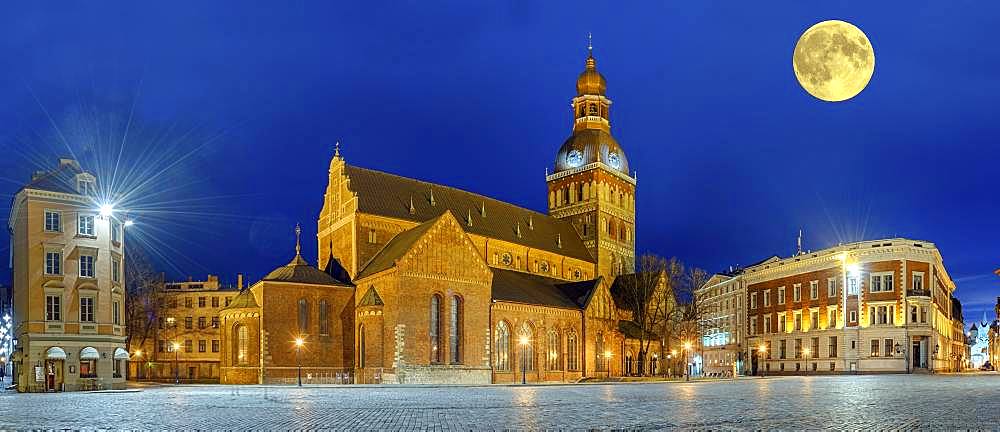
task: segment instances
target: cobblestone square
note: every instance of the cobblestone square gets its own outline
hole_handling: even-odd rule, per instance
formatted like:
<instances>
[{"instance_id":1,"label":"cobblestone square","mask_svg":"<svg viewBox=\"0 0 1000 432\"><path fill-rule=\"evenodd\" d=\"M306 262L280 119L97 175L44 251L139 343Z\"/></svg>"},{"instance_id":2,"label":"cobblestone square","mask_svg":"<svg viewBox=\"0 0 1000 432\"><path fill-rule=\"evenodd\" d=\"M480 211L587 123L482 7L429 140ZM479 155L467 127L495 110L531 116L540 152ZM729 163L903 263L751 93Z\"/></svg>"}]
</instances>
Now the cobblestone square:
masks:
<instances>
[{"instance_id":1,"label":"cobblestone square","mask_svg":"<svg viewBox=\"0 0 1000 432\"><path fill-rule=\"evenodd\" d=\"M876 376L778 377L732 381L590 385L453 387L364 387L152 386L133 392L28 394L0 393L0 429L120 429L279 430L298 429L321 430L480 430L611 429L665 430L676 429L766 429L995 430L1000 429L1000 375L888 375Z\"/></svg>"}]
</instances>

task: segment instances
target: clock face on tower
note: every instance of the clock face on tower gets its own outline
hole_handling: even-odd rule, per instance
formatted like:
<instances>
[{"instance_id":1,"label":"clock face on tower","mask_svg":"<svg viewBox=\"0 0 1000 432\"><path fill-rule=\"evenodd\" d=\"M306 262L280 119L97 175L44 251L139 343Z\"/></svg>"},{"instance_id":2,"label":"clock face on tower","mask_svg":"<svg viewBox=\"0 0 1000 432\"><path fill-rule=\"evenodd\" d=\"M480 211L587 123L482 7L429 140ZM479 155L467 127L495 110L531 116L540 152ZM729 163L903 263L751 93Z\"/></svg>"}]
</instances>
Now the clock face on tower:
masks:
<instances>
[{"instance_id":1,"label":"clock face on tower","mask_svg":"<svg viewBox=\"0 0 1000 432\"><path fill-rule=\"evenodd\" d=\"M611 167L616 169L620 169L621 165L621 162L619 157L617 153L613 152L610 152L608 156L608 162Z\"/></svg>"},{"instance_id":2,"label":"clock face on tower","mask_svg":"<svg viewBox=\"0 0 1000 432\"><path fill-rule=\"evenodd\" d=\"M568 165L575 167L580 165L582 163L583 159L581 152L579 150L573 149L567 155L567 161Z\"/></svg>"}]
</instances>

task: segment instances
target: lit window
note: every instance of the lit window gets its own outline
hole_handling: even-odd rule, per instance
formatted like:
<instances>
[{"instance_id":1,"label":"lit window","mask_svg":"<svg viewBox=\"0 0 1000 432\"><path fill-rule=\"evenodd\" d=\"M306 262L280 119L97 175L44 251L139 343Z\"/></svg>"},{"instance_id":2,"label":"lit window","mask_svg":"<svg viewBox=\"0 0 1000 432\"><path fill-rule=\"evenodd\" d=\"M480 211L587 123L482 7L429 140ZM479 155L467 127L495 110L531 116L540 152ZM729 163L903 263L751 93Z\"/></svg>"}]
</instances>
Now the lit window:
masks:
<instances>
[{"instance_id":1,"label":"lit window","mask_svg":"<svg viewBox=\"0 0 1000 432\"><path fill-rule=\"evenodd\" d=\"M248 329L244 324L237 327L237 346L235 363L240 364L247 364L249 361L248 355L249 349L248 350L249 340Z\"/></svg>"},{"instance_id":2,"label":"lit window","mask_svg":"<svg viewBox=\"0 0 1000 432\"><path fill-rule=\"evenodd\" d=\"M533 331L530 325L526 322L522 324L519 333L519 343L520 359L523 370L535 370L533 346L534 342Z\"/></svg>"},{"instance_id":3,"label":"lit window","mask_svg":"<svg viewBox=\"0 0 1000 432\"><path fill-rule=\"evenodd\" d=\"M546 365L546 369L556 371L562 369L560 358L561 356L561 343L559 333L554 330L550 330L548 334L547 342Z\"/></svg>"},{"instance_id":4,"label":"lit window","mask_svg":"<svg viewBox=\"0 0 1000 432\"><path fill-rule=\"evenodd\" d=\"M510 333L508 325L503 321L498 323L496 331L496 348L495 346L496 357L495 366L498 371L510 371L509 352L510 354Z\"/></svg>"},{"instance_id":5,"label":"lit window","mask_svg":"<svg viewBox=\"0 0 1000 432\"><path fill-rule=\"evenodd\" d=\"M578 360L578 355L577 336L575 332L571 330L567 337L567 369L570 371L575 371L579 369Z\"/></svg>"}]
</instances>

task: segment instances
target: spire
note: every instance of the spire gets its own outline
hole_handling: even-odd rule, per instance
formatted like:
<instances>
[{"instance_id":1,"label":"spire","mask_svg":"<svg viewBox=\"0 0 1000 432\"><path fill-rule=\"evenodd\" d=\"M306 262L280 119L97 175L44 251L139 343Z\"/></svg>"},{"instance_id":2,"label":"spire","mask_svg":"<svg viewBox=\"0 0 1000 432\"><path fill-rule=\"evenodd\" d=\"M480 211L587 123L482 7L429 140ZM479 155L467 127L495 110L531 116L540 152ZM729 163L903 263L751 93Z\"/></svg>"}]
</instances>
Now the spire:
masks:
<instances>
[{"instance_id":1,"label":"spire","mask_svg":"<svg viewBox=\"0 0 1000 432\"><path fill-rule=\"evenodd\" d=\"M296 240L296 256L299 257L300 255L301 249L300 242L301 228L299 224L297 223L295 228Z\"/></svg>"},{"instance_id":2,"label":"spire","mask_svg":"<svg viewBox=\"0 0 1000 432\"><path fill-rule=\"evenodd\" d=\"M529 230L533 230L533 216L529 214L528 225Z\"/></svg>"},{"instance_id":3,"label":"spire","mask_svg":"<svg viewBox=\"0 0 1000 432\"><path fill-rule=\"evenodd\" d=\"M481 217L485 218L486 217L486 213L485 202L483 201L481 205L481 209L480 211Z\"/></svg>"},{"instance_id":4,"label":"spire","mask_svg":"<svg viewBox=\"0 0 1000 432\"><path fill-rule=\"evenodd\" d=\"M411 194L409 204L409 213L411 214L415 214L415 208L413 198Z\"/></svg>"},{"instance_id":5,"label":"spire","mask_svg":"<svg viewBox=\"0 0 1000 432\"><path fill-rule=\"evenodd\" d=\"M522 236L521 230L520 227L520 221L517 221L516 224L516 234L517 238L521 238Z\"/></svg>"},{"instance_id":6,"label":"spire","mask_svg":"<svg viewBox=\"0 0 1000 432\"><path fill-rule=\"evenodd\" d=\"M340 145L339 141L336 141L335 146L335 152L334 157L340 157L340 153L339 149Z\"/></svg>"},{"instance_id":7,"label":"spire","mask_svg":"<svg viewBox=\"0 0 1000 432\"><path fill-rule=\"evenodd\" d=\"M556 241L557 247L561 249L562 248L561 235L562 234L557 234Z\"/></svg>"},{"instance_id":8,"label":"spire","mask_svg":"<svg viewBox=\"0 0 1000 432\"><path fill-rule=\"evenodd\" d=\"M430 191L430 205L432 206L436 206L436 203L434 195L433 188L431 188Z\"/></svg>"},{"instance_id":9,"label":"spire","mask_svg":"<svg viewBox=\"0 0 1000 432\"><path fill-rule=\"evenodd\" d=\"M472 225L472 222L471 209L467 209L467 213L466 222L469 227L473 226Z\"/></svg>"}]
</instances>

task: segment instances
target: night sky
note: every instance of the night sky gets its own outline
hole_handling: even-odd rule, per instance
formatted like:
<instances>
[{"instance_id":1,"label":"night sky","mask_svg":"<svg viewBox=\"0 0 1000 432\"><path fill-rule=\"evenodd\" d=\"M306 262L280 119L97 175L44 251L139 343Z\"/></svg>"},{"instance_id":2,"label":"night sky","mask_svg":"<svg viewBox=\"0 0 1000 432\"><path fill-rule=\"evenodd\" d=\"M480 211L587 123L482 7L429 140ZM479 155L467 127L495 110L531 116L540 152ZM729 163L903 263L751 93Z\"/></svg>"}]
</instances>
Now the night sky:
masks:
<instances>
[{"instance_id":1,"label":"night sky","mask_svg":"<svg viewBox=\"0 0 1000 432\"><path fill-rule=\"evenodd\" d=\"M315 262L315 225L326 185L328 164L336 140L349 163L470 190L541 211L546 209L545 171L572 128L569 103L586 55L587 32L593 32L594 53L612 98L612 130L638 174L638 250L675 257L713 272L775 255L793 255L797 230L804 229L804 247L815 250L850 241L900 235L937 243L969 318L980 318L1000 294L998 204L1000 145L996 106L1000 90L999 5L989 2L679 2L393 2L277 2L265 8L242 2L168 2L140 6L125 1L6 5L0 16L0 186L5 226L10 200L34 170L52 168L60 156L73 155L100 177L111 175L138 225L130 233L172 279L218 274L231 283L239 271L255 280L293 257L293 224L303 223L305 257ZM863 29L875 47L876 71L867 89L850 101L832 104L814 99L798 86L790 57L798 36L813 23L840 18ZM0 282L9 284L10 270L2 265Z\"/></svg>"}]
</instances>

